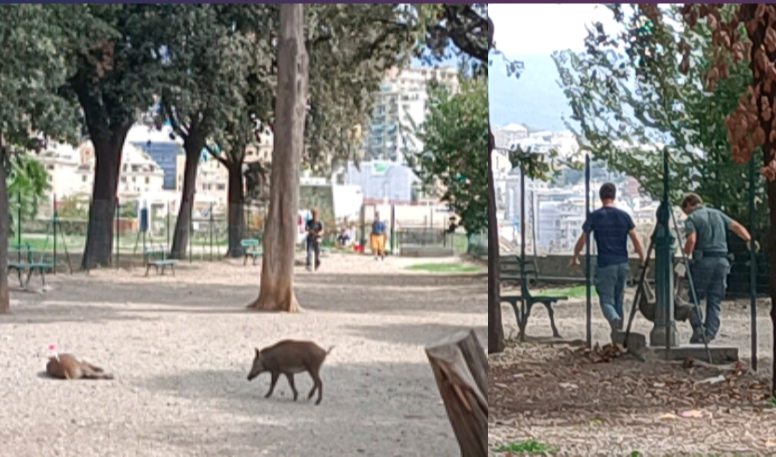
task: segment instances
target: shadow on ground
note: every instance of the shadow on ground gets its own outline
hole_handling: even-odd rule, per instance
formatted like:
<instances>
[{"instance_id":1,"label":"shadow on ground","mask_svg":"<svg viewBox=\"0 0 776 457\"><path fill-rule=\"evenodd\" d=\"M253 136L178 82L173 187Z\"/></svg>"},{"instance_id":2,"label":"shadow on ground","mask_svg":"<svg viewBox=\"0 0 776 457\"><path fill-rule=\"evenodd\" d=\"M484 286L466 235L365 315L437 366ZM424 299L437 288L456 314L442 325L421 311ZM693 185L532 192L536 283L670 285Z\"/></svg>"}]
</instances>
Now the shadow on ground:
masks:
<instances>
[{"instance_id":1,"label":"shadow on ground","mask_svg":"<svg viewBox=\"0 0 776 457\"><path fill-rule=\"evenodd\" d=\"M389 456L453 455L456 449L455 441L428 365L407 363L385 364L381 363L325 365L320 373L324 384L323 402L319 405L305 399L312 385L308 373L296 375L296 384L301 399L295 403L285 378L280 379L272 397L265 399L269 384L269 374L265 373L252 382L246 381L250 360L246 360L246 368L189 370L139 381L137 385L158 395L165 394L204 405L205 412L222 413L242 418L228 437L230 451L251 451L252 455ZM220 452L218 442L187 442L188 430L173 429L162 432L157 439L177 441L191 450ZM428 442L425 449L416 449L417 442ZM342 440L322 440L318 438L341 436Z\"/></svg>"},{"instance_id":2,"label":"shadow on ground","mask_svg":"<svg viewBox=\"0 0 776 457\"><path fill-rule=\"evenodd\" d=\"M481 344L485 345L487 333L487 325L474 326L455 325L432 323L419 323L417 324L401 324L359 325L344 326L345 331L359 337L376 341L411 346L426 346L437 342L445 337L460 331L468 331L473 328Z\"/></svg>"}]
</instances>

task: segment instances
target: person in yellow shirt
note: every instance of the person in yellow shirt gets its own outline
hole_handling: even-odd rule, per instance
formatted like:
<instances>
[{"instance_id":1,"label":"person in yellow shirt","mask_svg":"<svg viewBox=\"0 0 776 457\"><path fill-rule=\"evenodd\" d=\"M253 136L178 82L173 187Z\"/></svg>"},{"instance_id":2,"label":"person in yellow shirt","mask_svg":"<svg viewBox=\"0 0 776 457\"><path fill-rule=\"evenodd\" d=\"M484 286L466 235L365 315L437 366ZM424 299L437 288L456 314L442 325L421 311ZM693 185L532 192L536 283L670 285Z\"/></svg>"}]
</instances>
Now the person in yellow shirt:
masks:
<instances>
[{"instance_id":1,"label":"person in yellow shirt","mask_svg":"<svg viewBox=\"0 0 776 457\"><path fill-rule=\"evenodd\" d=\"M375 213L375 217L372 226L372 231L370 237L370 243L372 252L375 257L375 260L384 260L385 256L386 232L386 224L380 220L380 216L379 213Z\"/></svg>"}]
</instances>

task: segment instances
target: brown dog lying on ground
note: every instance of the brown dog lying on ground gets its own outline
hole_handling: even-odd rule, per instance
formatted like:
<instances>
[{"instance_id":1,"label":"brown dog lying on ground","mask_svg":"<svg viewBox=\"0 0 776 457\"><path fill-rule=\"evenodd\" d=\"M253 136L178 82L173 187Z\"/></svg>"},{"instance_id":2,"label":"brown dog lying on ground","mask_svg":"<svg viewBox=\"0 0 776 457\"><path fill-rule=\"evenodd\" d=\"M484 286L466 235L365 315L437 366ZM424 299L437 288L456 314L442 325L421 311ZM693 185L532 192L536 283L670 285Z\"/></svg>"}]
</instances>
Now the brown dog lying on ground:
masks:
<instances>
[{"instance_id":1,"label":"brown dog lying on ground","mask_svg":"<svg viewBox=\"0 0 776 457\"><path fill-rule=\"evenodd\" d=\"M107 373L101 368L79 360L70 354L61 354L59 355L50 357L46 367L46 371L52 378L69 380L82 379L113 379L112 375Z\"/></svg>"}]
</instances>

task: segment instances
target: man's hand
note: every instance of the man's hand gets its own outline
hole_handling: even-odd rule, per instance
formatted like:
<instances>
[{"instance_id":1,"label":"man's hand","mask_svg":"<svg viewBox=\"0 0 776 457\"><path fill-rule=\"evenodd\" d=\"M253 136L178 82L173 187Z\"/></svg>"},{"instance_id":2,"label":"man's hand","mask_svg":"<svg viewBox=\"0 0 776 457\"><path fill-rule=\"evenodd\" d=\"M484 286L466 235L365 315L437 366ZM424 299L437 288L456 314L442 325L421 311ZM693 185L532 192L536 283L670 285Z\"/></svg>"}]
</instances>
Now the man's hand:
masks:
<instances>
[{"instance_id":1,"label":"man's hand","mask_svg":"<svg viewBox=\"0 0 776 457\"><path fill-rule=\"evenodd\" d=\"M752 250L752 245L754 245L754 252L759 252L760 250L760 246L758 241L749 239L746 243L747 250Z\"/></svg>"},{"instance_id":2,"label":"man's hand","mask_svg":"<svg viewBox=\"0 0 776 457\"><path fill-rule=\"evenodd\" d=\"M580 264L578 256L574 255L572 258L569 265L572 269L574 269L578 268Z\"/></svg>"}]
</instances>

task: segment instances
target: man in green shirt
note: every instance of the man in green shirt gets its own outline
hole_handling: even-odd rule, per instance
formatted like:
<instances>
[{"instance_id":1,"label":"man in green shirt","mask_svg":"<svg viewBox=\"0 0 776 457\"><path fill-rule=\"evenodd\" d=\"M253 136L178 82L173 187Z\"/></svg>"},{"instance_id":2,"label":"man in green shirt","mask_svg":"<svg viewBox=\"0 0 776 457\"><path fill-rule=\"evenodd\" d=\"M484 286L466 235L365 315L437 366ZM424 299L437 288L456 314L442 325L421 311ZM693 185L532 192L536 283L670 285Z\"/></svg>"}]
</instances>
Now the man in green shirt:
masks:
<instances>
[{"instance_id":1,"label":"man in green shirt","mask_svg":"<svg viewBox=\"0 0 776 457\"><path fill-rule=\"evenodd\" d=\"M727 277L730 271L730 264L728 259L727 230L734 232L749 245L751 237L746 228L719 210L705 207L700 196L694 193L687 193L684 198L681 207L687 217L685 224L686 242L683 250L688 256L692 254L691 274L696 293L697 300L706 299L705 334L707 342L714 339L720 327L719 315L721 302L725 295ZM689 344L698 344L703 342L702 324L697 312L692 314L691 321L693 333ZM695 301L694 306L700 306Z\"/></svg>"}]
</instances>

